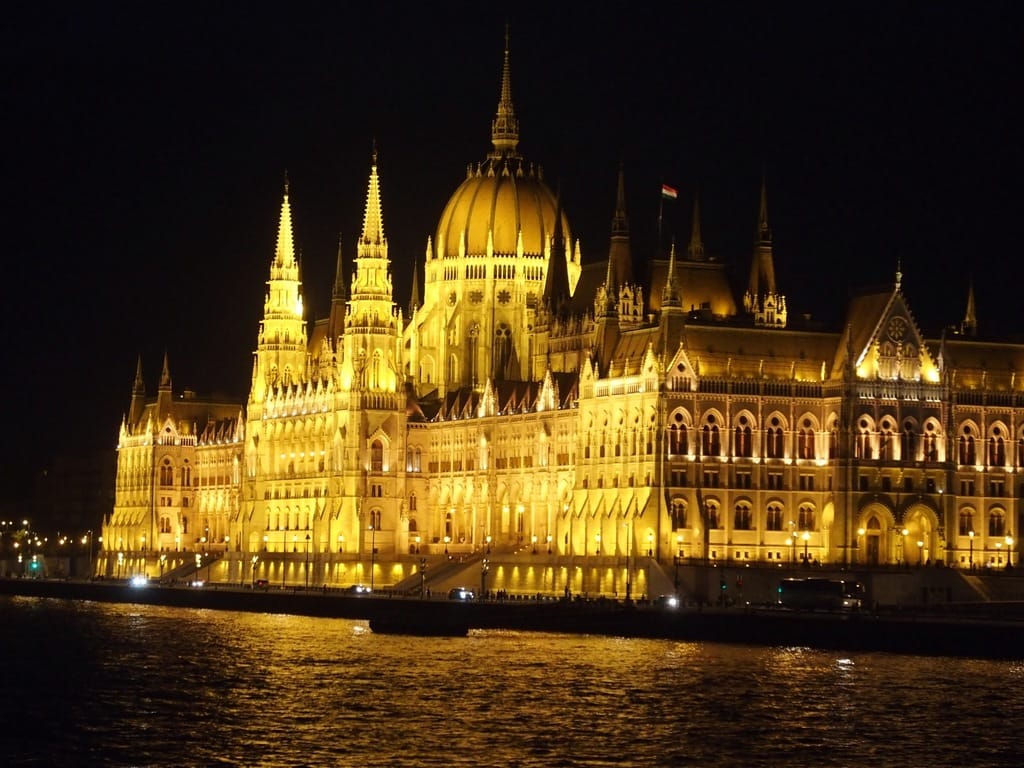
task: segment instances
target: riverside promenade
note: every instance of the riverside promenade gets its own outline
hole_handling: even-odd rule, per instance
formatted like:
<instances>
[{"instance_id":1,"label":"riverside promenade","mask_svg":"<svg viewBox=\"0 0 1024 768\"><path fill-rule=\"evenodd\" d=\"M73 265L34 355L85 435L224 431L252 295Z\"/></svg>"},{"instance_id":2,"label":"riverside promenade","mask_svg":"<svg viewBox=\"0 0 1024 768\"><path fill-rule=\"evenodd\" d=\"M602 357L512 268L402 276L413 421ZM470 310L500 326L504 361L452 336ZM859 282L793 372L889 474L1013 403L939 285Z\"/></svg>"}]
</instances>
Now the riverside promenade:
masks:
<instances>
[{"instance_id":1,"label":"riverside promenade","mask_svg":"<svg viewBox=\"0 0 1024 768\"><path fill-rule=\"evenodd\" d=\"M458 636L473 630L501 629L778 646L799 646L854 652L884 652L1003 659L1024 659L1024 606L1004 606L1004 610L979 614L977 604L960 611L945 605L941 611L919 609L884 612L841 613L784 611L772 606L739 605L727 608L673 607L651 603L629 603L611 600L484 600L458 601L439 598L363 595L319 589L285 588L256 589L234 586L169 586L152 583L137 587L123 581L0 579L0 595L53 599L129 603L199 609L253 612L367 620L375 631Z\"/></svg>"}]
</instances>

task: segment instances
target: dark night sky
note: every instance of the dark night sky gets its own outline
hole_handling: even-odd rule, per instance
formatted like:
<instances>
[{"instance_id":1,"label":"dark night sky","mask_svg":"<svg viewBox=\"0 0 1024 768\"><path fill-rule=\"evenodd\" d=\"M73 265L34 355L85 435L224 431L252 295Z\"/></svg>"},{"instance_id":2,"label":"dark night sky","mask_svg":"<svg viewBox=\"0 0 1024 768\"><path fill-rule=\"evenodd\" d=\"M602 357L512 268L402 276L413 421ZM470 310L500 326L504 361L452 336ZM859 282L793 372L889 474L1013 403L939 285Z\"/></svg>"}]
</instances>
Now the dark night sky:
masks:
<instances>
[{"instance_id":1,"label":"dark night sky","mask_svg":"<svg viewBox=\"0 0 1024 768\"><path fill-rule=\"evenodd\" d=\"M680 205L665 211L665 230L687 240L692 192L700 190L705 246L745 272L752 246L761 175L766 174L779 284L792 311L837 321L850 289L891 282L899 260L912 309L927 334L962 318L969 277L975 280L981 332L1018 331L1022 148L1017 116L1022 80L1022 15L1013 3L528 3L503 12L486 3L275 4L266 12L242 3L18 4L0 32L3 67L3 205L9 270L3 401L14 417L2 457L5 479L46 465L54 453L113 446L140 353L151 391L166 348L176 387L245 397L286 170L310 316L325 313L339 232L349 259L361 224L371 145L379 146L385 222L400 305L408 302L412 258L420 259L446 200L463 178L467 164L484 158L497 99L505 21L512 29L512 84L524 157L542 164L550 184L557 185L587 261L600 258L607 244L618 161L625 163L635 254L651 252L661 180L681 189Z\"/></svg>"}]
</instances>

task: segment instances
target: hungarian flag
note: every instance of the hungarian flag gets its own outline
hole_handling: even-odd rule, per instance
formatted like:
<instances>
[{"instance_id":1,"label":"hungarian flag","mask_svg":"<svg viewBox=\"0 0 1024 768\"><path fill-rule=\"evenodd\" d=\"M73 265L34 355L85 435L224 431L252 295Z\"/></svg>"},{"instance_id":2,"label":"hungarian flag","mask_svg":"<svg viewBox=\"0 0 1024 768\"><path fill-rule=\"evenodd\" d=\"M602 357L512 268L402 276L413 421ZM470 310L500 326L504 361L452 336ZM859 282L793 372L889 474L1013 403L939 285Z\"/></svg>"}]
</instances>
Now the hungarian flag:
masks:
<instances>
[{"instance_id":1,"label":"hungarian flag","mask_svg":"<svg viewBox=\"0 0 1024 768\"><path fill-rule=\"evenodd\" d=\"M663 199L674 200L678 198L678 193L676 189L666 184L662 184L661 189L661 196Z\"/></svg>"}]
</instances>

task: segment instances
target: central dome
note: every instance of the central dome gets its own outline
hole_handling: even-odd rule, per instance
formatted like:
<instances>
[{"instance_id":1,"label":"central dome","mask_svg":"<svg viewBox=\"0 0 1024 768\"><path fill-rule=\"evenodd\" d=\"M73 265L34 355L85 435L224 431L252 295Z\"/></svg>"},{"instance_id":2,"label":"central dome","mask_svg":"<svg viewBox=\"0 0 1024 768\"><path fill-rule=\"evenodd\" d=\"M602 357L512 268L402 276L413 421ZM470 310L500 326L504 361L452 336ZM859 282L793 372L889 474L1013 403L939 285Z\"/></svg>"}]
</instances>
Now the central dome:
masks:
<instances>
[{"instance_id":1,"label":"central dome","mask_svg":"<svg viewBox=\"0 0 1024 768\"><path fill-rule=\"evenodd\" d=\"M555 196L543 181L542 172L532 166L527 169L518 157L491 157L483 163L469 169L465 180L452 195L441 216L436 235L437 258L458 258L463 255L508 254L543 255L554 231L557 206ZM562 231L567 243L572 241L568 218L562 213Z\"/></svg>"},{"instance_id":2,"label":"central dome","mask_svg":"<svg viewBox=\"0 0 1024 768\"><path fill-rule=\"evenodd\" d=\"M518 152L519 128L512 101L508 41L507 32L500 97L492 128L492 150L485 161L467 169L467 177L451 197L442 214L436 234L437 258L459 258L466 255L485 255L489 254L543 256L554 230L557 205L555 197L543 181L542 170L531 165L527 167ZM567 218L562 214L562 232L566 243L572 242Z\"/></svg>"}]
</instances>

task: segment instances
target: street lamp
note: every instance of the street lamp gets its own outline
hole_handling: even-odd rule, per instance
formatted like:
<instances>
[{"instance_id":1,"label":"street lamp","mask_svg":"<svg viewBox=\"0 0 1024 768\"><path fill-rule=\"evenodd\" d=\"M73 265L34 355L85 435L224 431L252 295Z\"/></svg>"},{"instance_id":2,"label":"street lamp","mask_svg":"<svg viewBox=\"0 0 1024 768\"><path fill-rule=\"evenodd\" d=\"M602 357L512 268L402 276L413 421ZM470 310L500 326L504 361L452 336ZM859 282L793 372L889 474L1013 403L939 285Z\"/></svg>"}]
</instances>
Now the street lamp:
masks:
<instances>
[{"instance_id":1,"label":"street lamp","mask_svg":"<svg viewBox=\"0 0 1024 768\"><path fill-rule=\"evenodd\" d=\"M489 560L485 558L481 562L481 586L480 599L483 599L486 593L486 580L489 569Z\"/></svg>"},{"instance_id":2,"label":"street lamp","mask_svg":"<svg viewBox=\"0 0 1024 768\"><path fill-rule=\"evenodd\" d=\"M785 542L786 546L791 549L791 565L795 560L795 540L792 536L788 536Z\"/></svg>"},{"instance_id":3,"label":"street lamp","mask_svg":"<svg viewBox=\"0 0 1024 768\"><path fill-rule=\"evenodd\" d=\"M427 567L427 563L426 558L421 557L419 562L420 568L419 567L420 585L420 595L421 599L425 599L425 578Z\"/></svg>"},{"instance_id":4,"label":"street lamp","mask_svg":"<svg viewBox=\"0 0 1024 768\"><path fill-rule=\"evenodd\" d=\"M167 558L166 554L161 554L159 559L160 573L160 579L162 583L162 581Z\"/></svg>"},{"instance_id":5,"label":"street lamp","mask_svg":"<svg viewBox=\"0 0 1024 768\"><path fill-rule=\"evenodd\" d=\"M552 554L552 535L548 534L546 537L547 549L547 554Z\"/></svg>"},{"instance_id":6,"label":"street lamp","mask_svg":"<svg viewBox=\"0 0 1024 768\"><path fill-rule=\"evenodd\" d=\"M1005 540L1007 551L1007 569L1012 569L1012 547L1014 543L1014 540L1011 534L1008 532L1005 538Z\"/></svg>"},{"instance_id":7,"label":"street lamp","mask_svg":"<svg viewBox=\"0 0 1024 768\"><path fill-rule=\"evenodd\" d=\"M919 550L919 567L923 565L923 550L924 542L918 539L916 543Z\"/></svg>"},{"instance_id":8,"label":"street lamp","mask_svg":"<svg viewBox=\"0 0 1024 768\"><path fill-rule=\"evenodd\" d=\"M92 561L93 539L93 531L89 530L83 542L87 545L88 561L88 577L92 579Z\"/></svg>"},{"instance_id":9,"label":"street lamp","mask_svg":"<svg viewBox=\"0 0 1024 768\"><path fill-rule=\"evenodd\" d=\"M447 555L449 552L448 546L451 540L451 537L446 535L444 538L444 553Z\"/></svg>"},{"instance_id":10,"label":"street lamp","mask_svg":"<svg viewBox=\"0 0 1024 768\"><path fill-rule=\"evenodd\" d=\"M601 554L601 533L595 534L596 550L596 554L599 555Z\"/></svg>"},{"instance_id":11,"label":"street lamp","mask_svg":"<svg viewBox=\"0 0 1024 768\"><path fill-rule=\"evenodd\" d=\"M532 549L532 554L536 555L537 551L537 537L538 536L534 535L531 537Z\"/></svg>"},{"instance_id":12,"label":"street lamp","mask_svg":"<svg viewBox=\"0 0 1024 768\"><path fill-rule=\"evenodd\" d=\"M971 529L968 533L969 539L969 570L973 570L973 543L975 535L975 531Z\"/></svg>"},{"instance_id":13,"label":"street lamp","mask_svg":"<svg viewBox=\"0 0 1024 768\"><path fill-rule=\"evenodd\" d=\"M803 541L804 545L804 553L803 558L805 566L809 566L810 564L808 549L810 535L808 531L804 531L801 537Z\"/></svg>"},{"instance_id":14,"label":"street lamp","mask_svg":"<svg viewBox=\"0 0 1024 768\"><path fill-rule=\"evenodd\" d=\"M648 551L647 550L648 557L653 556L653 532L649 531L647 535Z\"/></svg>"},{"instance_id":15,"label":"street lamp","mask_svg":"<svg viewBox=\"0 0 1024 768\"><path fill-rule=\"evenodd\" d=\"M265 534L263 537L263 551L266 552L268 548L268 543L269 537Z\"/></svg>"},{"instance_id":16,"label":"street lamp","mask_svg":"<svg viewBox=\"0 0 1024 768\"><path fill-rule=\"evenodd\" d=\"M339 534L337 538L338 542L338 552L342 554L343 550L344 536Z\"/></svg>"},{"instance_id":17,"label":"street lamp","mask_svg":"<svg viewBox=\"0 0 1024 768\"><path fill-rule=\"evenodd\" d=\"M492 537L488 534L485 539L486 545L486 553L490 555L491 549Z\"/></svg>"},{"instance_id":18,"label":"street lamp","mask_svg":"<svg viewBox=\"0 0 1024 768\"><path fill-rule=\"evenodd\" d=\"M252 589L255 590L256 572L256 567L260 557L256 554L254 554L251 559L251 565L252 569L251 573Z\"/></svg>"},{"instance_id":19,"label":"street lamp","mask_svg":"<svg viewBox=\"0 0 1024 768\"><path fill-rule=\"evenodd\" d=\"M305 562L305 587L307 591L309 588L309 564L310 546L311 536L307 532L305 539L306 539Z\"/></svg>"}]
</instances>

